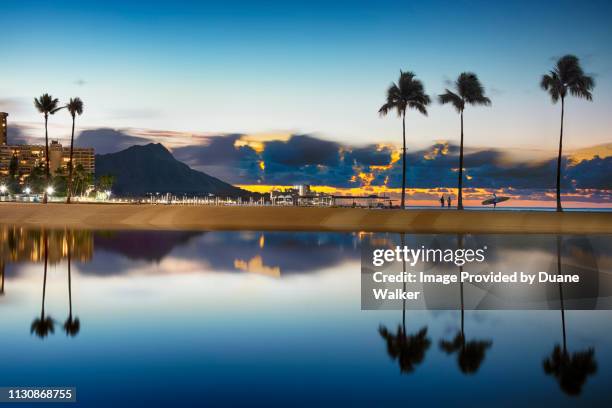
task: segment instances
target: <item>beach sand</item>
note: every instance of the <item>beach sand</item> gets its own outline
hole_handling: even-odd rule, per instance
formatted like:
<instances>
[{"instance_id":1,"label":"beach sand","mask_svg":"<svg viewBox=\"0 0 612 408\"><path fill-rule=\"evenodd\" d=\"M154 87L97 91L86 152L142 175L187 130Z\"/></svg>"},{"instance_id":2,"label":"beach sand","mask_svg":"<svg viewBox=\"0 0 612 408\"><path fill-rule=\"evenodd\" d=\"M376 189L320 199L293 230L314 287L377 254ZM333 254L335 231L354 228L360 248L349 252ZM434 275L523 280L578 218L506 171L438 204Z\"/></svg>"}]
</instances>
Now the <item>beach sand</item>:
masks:
<instances>
[{"instance_id":1,"label":"beach sand","mask_svg":"<svg viewBox=\"0 0 612 408\"><path fill-rule=\"evenodd\" d=\"M322 231L409 232L434 233L563 233L567 234L612 233L612 212L584 212L490 211L439 209L417 209L401 210L345 208L270 207L224 206L137 205L127 204L58 204L0 203L0 223L31 227L94 229L198 230L277 230Z\"/></svg>"}]
</instances>

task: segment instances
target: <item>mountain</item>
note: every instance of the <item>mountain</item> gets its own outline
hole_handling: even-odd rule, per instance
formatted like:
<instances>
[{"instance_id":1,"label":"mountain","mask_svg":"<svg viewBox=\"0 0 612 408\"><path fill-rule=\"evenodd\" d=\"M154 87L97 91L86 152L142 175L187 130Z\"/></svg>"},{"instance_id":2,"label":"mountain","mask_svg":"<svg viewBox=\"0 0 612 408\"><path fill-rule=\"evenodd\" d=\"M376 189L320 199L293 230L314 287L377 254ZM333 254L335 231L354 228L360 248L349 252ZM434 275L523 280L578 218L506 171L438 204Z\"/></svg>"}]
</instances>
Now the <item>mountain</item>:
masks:
<instances>
[{"instance_id":1,"label":"mountain","mask_svg":"<svg viewBox=\"0 0 612 408\"><path fill-rule=\"evenodd\" d=\"M96 178L105 175L115 175L115 182L112 189L115 194L122 196L143 196L149 193L165 193L195 195L204 195L209 193L220 196L248 196L250 193L202 172L194 170L185 164L175 159L171 153L161 144L150 143L142 146L132 146L124 150L114 153L96 155Z\"/></svg>"}]
</instances>

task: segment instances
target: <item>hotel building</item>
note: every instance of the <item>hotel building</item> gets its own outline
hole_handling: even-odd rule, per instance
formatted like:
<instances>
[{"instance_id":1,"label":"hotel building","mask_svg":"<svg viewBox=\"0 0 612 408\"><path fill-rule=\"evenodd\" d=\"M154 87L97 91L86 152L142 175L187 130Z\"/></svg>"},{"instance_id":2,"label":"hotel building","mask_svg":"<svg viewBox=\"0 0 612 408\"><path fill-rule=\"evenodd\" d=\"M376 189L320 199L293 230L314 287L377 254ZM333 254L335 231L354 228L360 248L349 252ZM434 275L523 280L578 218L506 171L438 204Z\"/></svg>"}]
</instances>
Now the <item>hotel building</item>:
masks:
<instances>
[{"instance_id":1,"label":"hotel building","mask_svg":"<svg viewBox=\"0 0 612 408\"><path fill-rule=\"evenodd\" d=\"M17 157L17 174L22 185L35 167L45 163L45 145L13 145L9 144L7 132L7 113L0 112L0 179L10 175L10 165L13 157ZM66 175L70 158L70 148L62 146L58 141L51 141L49 148L50 171L53 176L59 168L63 169ZM93 175L95 171L95 157L93 148L73 148L73 158L74 166L82 165L86 172Z\"/></svg>"}]
</instances>

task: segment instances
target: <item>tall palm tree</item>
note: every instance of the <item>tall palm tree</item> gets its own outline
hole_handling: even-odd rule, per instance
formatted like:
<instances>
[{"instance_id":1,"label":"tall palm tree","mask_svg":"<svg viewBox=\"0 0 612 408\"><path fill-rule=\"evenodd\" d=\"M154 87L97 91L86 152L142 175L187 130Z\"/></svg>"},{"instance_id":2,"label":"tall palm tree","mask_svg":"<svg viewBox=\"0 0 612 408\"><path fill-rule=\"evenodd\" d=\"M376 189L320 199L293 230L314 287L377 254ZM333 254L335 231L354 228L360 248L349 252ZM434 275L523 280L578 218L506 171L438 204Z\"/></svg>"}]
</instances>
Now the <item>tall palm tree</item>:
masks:
<instances>
[{"instance_id":1,"label":"tall palm tree","mask_svg":"<svg viewBox=\"0 0 612 408\"><path fill-rule=\"evenodd\" d=\"M458 200L457 209L462 210L463 206L462 188L463 184L464 136L464 124L463 117L466 104L475 105L491 105L490 99L486 97L484 89L475 73L467 72L462 72L459 76L454 85L456 92L446 89L444 94L439 95L439 103L444 104L451 103L460 115L460 125L461 129L460 138L460 151L458 181Z\"/></svg>"},{"instance_id":2,"label":"tall palm tree","mask_svg":"<svg viewBox=\"0 0 612 408\"><path fill-rule=\"evenodd\" d=\"M44 115L45 123L45 174L47 187L50 183L50 161L49 154L48 131L48 118L50 114L53 114L59 110L58 106L59 100L46 93L45 93L39 97L34 99L34 104L38 111ZM48 198L47 195L46 186L43 194L43 203L47 203Z\"/></svg>"},{"instance_id":3,"label":"tall palm tree","mask_svg":"<svg viewBox=\"0 0 612 408\"><path fill-rule=\"evenodd\" d=\"M48 237L47 233L43 230L44 258L44 271L42 299L41 316L33 321L31 325L31 333L35 333L41 339L46 337L50 333L54 333L54 322L53 318L49 316L45 316L45 305L46 283L48 264Z\"/></svg>"},{"instance_id":4,"label":"tall palm tree","mask_svg":"<svg viewBox=\"0 0 612 408\"><path fill-rule=\"evenodd\" d=\"M386 342L388 355L394 360L398 361L401 373L409 373L415 370L415 366L423 362L427 350L429 349L431 342L427 335L428 329L426 325L413 335L406 335L406 299L402 300L402 324L398 326L396 333L391 332L384 326L379 326L379 333ZM401 237L401 246L404 247L405 243L405 236L402 232ZM404 258L403 263L403 271L406 271L406 262ZM403 282L403 290L406 291L406 282Z\"/></svg>"},{"instance_id":5,"label":"tall palm tree","mask_svg":"<svg viewBox=\"0 0 612 408\"><path fill-rule=\"evenodd\" d=\"M440 341L439 346L441 350L448 354L457 353L457 363L462 373L467 374L472 374L476 373L484 360L487 349L493 345L492 340L476 340L466 341L464 315L464 301L463 282L460 282L461 323L460 331L455 335L454 339L449 341L445 340ZM463 234L458 234L458 247L463 250ZM459 266L459 277L463 271L463 267Z\"/></svg>"},{"instance_id":6,"label":"tall palm tree","mask_svg":"<svg viewBox=\"0 0 612 408\"><path fill-rule=\"evenodd\" d=\"M559 290L561 314L563 348L558 344L555 345L550 356L543 361L543 369L546 374L551 375L557 379L562 390L569 395L579 395L589 375L594 375L597 371L597 364L595 358L595 352L594 348L589 348L584 351L575 352L570 355L567 348L567 342L565 318L563 290L562 283L559 281ZM557 271L558 275L562 274L561 254L562 240L561 236L557 236Z\"/></svg>"},{"instance_id":7,"label":"tall palm tree","mask_svg":"<svg viewBox=\"0 0 612 408\"><path fill-rule=\"evenodd\" d=\"M74 98L71 98L69 102L66 107L70 114L72 118L72 128L70 150L69 169L67 191L67 199L66 203L70 204L72 188L73 167L73 151L74 143L75 123L75 119L77 114L80 116L83 112L83 104L82 100L78 97Z\"/></svg>"},{"instance_id":8,"label":"tall palm tree","mask_svg":"<svg viewBox=\"0 0 612 408\"><path fill-rule=\"evenodd\" d=\"M72 308L71 285L71 257L72 235L69 231L67 237L67 250L68 272L68 284L69 306L69 315L67 319L64 324L64 329L67 335L74 337L79 333L80 329L80 321L78 317L73 318Z\"/></svg>"},{"instance_id":9,"label":"tall palm tree","mask_svg":"<svg viewBox=\"0 0 612 408\"><path fill-rule=\"evenodd\" d=\"M565 55L558 60L554 68L547 74L543 75L540 84L543 90L548 92L553 103L561 102L561 119L559 145L557 164L557 172L556 185L557 211L562 211L561 200L561 164L563 139L564 105L566 96L570 95L590 101L592 100L592 96L591 92L595 84L593 78L584 73L578 58L572 55Z\"/></svg>"},{"instance_id":10,"label":"tall palm tree","mask_svg":"<svg viewBox=\"0 0 612 408\"><path fill-rule=\"evenodd\" d=\"M415 74L409 71L405 72L400 71L400 76L398 82L393 84L388 88L387 93L386 101L378 111L381 116L384 116L392 110L396 110L397 114L402 118L403 132L402 165L402 179L401 202L401 208L404 209L405 205L406 169L406 147L405 118L407 109L414 109L426 116L427 112L426 106L430 103L430 98L425 92L424 87L421 81L416 79Z\"/></svg>"}]
</instances>

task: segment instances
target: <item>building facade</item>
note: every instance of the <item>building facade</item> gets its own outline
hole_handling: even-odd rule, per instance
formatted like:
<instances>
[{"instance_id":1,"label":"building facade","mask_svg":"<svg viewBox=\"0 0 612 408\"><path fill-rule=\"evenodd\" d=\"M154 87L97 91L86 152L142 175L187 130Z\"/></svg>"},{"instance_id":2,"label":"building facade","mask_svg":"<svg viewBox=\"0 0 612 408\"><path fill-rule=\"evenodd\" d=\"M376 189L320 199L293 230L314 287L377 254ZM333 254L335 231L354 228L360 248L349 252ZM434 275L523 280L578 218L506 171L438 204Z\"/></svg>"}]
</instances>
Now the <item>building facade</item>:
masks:
<instances>
[{"instance_id":1,"label":"building facade","mask_svg":"<svg viewBox=\"0 0 612 408\"><path fill-rule=\"evenodd\" d=\"M15 174L18 177L21 184L25 184L28 177L36 167L45 165L45 145L11 145L8 140L6 118L8 114L0 112L0 179L11 175L11 162L16 163ZM52 141L49 146L49 151L50 171L52 175L56 175L60 168L66 175L70 158L70 148L62 146L58 141ZM95 172L95 153L93 148L73 148L73 161L75 168L79 165L83 166L84 170L88 173L93 175Z\"/></svg>"},{"instance_id":2,"label":"building facade","mask_svg":"<svg viewBox=\"0 0 612 408\"><path fill-rule=\"evenodd\" d=\"M0 112L0 146L7 145L8 143L8 138L7 134L8 130L7 125L7 121L8 113L2 112Z\"/></svg>"}]
</instances>

